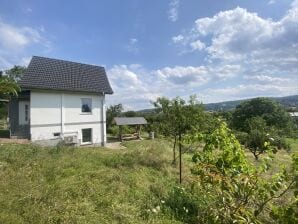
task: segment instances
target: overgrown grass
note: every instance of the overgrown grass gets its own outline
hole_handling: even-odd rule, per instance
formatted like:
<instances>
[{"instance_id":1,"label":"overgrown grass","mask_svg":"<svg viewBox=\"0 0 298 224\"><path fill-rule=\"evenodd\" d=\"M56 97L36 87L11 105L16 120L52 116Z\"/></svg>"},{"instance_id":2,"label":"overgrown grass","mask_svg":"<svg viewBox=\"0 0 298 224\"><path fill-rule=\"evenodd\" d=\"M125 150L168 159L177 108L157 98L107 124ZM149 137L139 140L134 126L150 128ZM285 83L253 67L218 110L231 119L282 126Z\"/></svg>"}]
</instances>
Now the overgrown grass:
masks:
<instances>
[{"instance_id":1,"label":"overgrown grass","mask_svg":"<svg viewBox=\"0 0 298 224\"><path fill-rule=\"evenodd\" d=\"M8 144L0 145L0 223L180 223L175 218L173 213L162 203L170 195L173 186L177 186L178 168L172 166L172 147L165 141L156 139L140 141L125 142L126 150L116 150L100 148L70 148L66 147L44 148L32 145L24 145ZM290 154L282 149L277 155L278 162L272 165L277 167L283 164L288 165L291 160ZM189 173L191 154L185 154L183 175L186 183ZM290 140L292 145L292 151L298 151L298 140ZM251 157L251 153L247 152L247 156Z\"/></svg>"},{"instance_id":2,"label":"overgrown grass","mask_svg":"<svg viewBox=\"0 0 298 224\"><path fill-rule=\"evenodd\" d=\"M160 141L127 142L128 150L114 150L99 148L42 148L31 145L1 145L0 152L0 223L177 223L169 213L152 213L152 208L161 204L162 200L167 196L167 191L176 181L176 170L172 168L169 150L166 142Z\"/></svg>"}]
</instances>

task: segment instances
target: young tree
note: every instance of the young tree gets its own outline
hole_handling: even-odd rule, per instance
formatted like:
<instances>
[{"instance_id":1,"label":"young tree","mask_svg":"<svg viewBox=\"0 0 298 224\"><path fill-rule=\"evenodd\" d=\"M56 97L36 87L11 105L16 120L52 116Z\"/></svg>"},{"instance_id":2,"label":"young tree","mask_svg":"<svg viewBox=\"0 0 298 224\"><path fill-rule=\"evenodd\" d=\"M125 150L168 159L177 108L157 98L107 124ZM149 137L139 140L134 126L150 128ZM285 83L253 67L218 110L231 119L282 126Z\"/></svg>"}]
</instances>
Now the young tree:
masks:
<instances>
[{"instance_id":1,"label":"young tree","mask_svg":"<svg viewBox=\"0 0 298 224\"><path fill-rule=\"evenodd\" d=\"M160 130L165 136L170 137L174 139L173 152L173 164L176 164L176 145L178 142L179 154L179 178L180 184L182 181L182 144L183 136L188 133L199 129L204 119L203 109L202 105L198 104L195 96L191 96L188 103L180 97L177 97L171 100L164 97L158 98L154 105L158 114L159 112L161 122L160 123Z\"/></svg>"},{"instance_id":2,"label":"young tree","mask_svg":"<svg viewBox=\"0 0 298 224\"><path fill-rule=\"evenodd\" d=\"M246 140L245 145L253 154L256 160L258 160L260 154L264 153L270 149L270 138L265 120L261 117L257 116L247 120L247 124L249 131ZM273 142L273 138L271 138L272 140Z\"/></svg>"}]
</instances>

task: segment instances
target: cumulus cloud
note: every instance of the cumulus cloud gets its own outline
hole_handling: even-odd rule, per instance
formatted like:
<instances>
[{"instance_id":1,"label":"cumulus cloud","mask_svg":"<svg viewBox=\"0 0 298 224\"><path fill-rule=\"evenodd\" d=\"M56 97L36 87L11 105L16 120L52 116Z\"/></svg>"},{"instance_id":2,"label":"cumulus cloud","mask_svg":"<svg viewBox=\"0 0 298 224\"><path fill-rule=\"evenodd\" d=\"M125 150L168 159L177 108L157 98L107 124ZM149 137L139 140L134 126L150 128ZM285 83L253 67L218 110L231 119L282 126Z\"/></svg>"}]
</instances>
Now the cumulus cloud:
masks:
<instances>
[{"instance_id":1,"label":"cumulus cloud","mask_svg":"<svg viewBox=\"0 0 298 224\"><path fill-rule=\"evenodd\" d=\"M108 100L109 104L123 103L125 109L140 109L153 107L152 106L149 101L155 101L157 97L163 96L172 97L181 96L186 98L190 95L199 93L203 89L207 88L209 84L217 82L220 80L224 80L232 78L236 74L241 71L240 65L230 65L210 67L208 66L180 66L166 67L154 70L147 70L142 65L136 64L131 65L115 65L107 71L114 93L112 96L108 96Z\"/></svg>"},{"instance_id":2,"label":"cumulus cloud","mask_svg":"<svg viewBox=\"0 0 298 224\"><path fill-rule=\"evenodd\" d=\"M220 88L213 87L212 89L199 91L208 99L212 101L228 99L243 97L251 97L263 95L278 95L297 94L298 72L298 3L297 0L291 4L289 9L281 19L275 21L269 18L264 18L255 13L240 7L230 10L219 12L211 17L206 17L197 19L192 28L172 38L174 44L180 45L186 53L193 53L204 50L205 54L205 67L208 67L212 77L218 77L218 81L214 78L210 80L227 85L222 81L229 80L237 85L232 87Z\"/></svg>"},{"instance_id":3,"label":"cumulus cloud","mask_svg":"<svg viewBox=\"0 0 298 224\"><path fill-rule=\"evenodd\" d=\"M168 19L173 22L177 21L178 19L178 9L180 4L180 0L171 0L171 2L169 4Z\"/></svg>"},{"instance_id":4,"label":"cumulus cloud","mask_svg":"<svg viewBox=\"0 0 298 224\"><path fill-rule=\"evenodd\" d=\"M195 21L192 28L172 37L172 42L184 48L186 53L195 53L199 51L205 53L205 60L201 66L179 66L165 67L154 70L147 70L140 66L114 67L128 70L136 75L134 79L129 78L126 71L120 72L131 83L137 82L136 89L130 90L130 85L119 90L120 94L125 96L123 102L131 108L146 108L151 106L146 103L158 96L174 97L179 96L186 97L192 94L197 94L203 102L212 102L263 96L276 96L297 94L298 72L298 1L294 1L283 17L276 21L269 18L263 18L255 13L239 7L234 9L220 12L211 17L200 18ZM115 88L120 88L116 82L120 77L115 80Z\"/></svg>"},{"instance_id":5,"label":"cumulus cloud","mask_svg":"<svg viewBox=\"0 0 298 224\"><path fill-rule=\"evenodd\" d=\"M206 47L209 58L230 61L242 61L248 64L260 61L268 63L273 62L274 67L281 58L283 65L290 66L298 65L297 61L298 41L298 1L295 1L285 16L278 21L260 17L257 13L250 12L245 9L238 7L232 10L222 11L211 17L200 18L195 21L195 26L189 32L188 36L184 35L184 39L194 50L196 45L198 51ZM211 44L203 43L201 39L208 35L211 36Z\"/></svg>"},{"instance_id":6,"label":"cumulus cloud","mask_svg":"<svg viewBox=\"0 0 298 224\"><path fill-rule=\"evenodd\" d=\"M174 84L179 85L202 85L208 82L210 78L208 76L208 68L204 67L205 66L195 67L189 66L185 67L179 66L175 66L177 67L169 68L171 67L166 67L162 69L156 71L157 74L160 79L165 80Z\"/></svg>"},{"instance_id":7,"label":"cumulus cloud","mask_svg":"<svg viewBox=\"0 0 298 224\"><path fill-rule=\"evenodd\" d=\"M203 50L205 48L205 44L201 41L199 40L197 40L191 43L190 44L190 45L193 51L194 50Z\"/></svg>"},{"instance_id":8,"label":"cumulus cloud","mask_svg":"<svg viewBox=\"0 0 298 224\"><path fill-rule=\"evenodd\" d=\"M25 51L27 47L34 46L41 46L45 49L50 50L50 42L45 38L41 35L39 31L31 27L25 26L17 26L7 23L0 19L0 69L7 69L15 64L26 65L28 57Z\"/></svg>"}]
</instances>

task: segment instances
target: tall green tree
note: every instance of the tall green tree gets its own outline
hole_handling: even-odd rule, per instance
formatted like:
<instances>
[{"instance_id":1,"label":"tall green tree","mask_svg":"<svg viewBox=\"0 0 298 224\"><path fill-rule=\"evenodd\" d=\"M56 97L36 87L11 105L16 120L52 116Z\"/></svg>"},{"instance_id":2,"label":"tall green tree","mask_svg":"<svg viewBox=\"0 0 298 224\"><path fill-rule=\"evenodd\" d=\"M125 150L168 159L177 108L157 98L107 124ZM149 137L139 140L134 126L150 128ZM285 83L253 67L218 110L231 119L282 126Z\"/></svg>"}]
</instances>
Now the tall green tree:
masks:
<instances>
[{"instance_id":1,"label":"tall green tree","mask_svg":"<svg viewBox=\"0 0 298 224\"><path fill-rule=\"evenodd\" d=\"M22 76L25 72L26 71L26 67L22 66L15 65L14 67L10 69L5 71L5 75L10 79L17 81L19 81Z\"/></svg>"},{"instance_id":2,"label":"tall green tree","mask_svg":"<svg viewBox=\"0 0 298 224\"><path fill-rule=\"evenodd\" d=\"M112 105L108 107L106 115L107 117L106 116L107 124L107 128L110 128L112 124L113 118L121 115L122 111L123 111L123 107L121 103L120 104Z\"/></svg>"},{"instance_id":3,"label":"tall green tree","mask_svg":"<svg viewBox=\"0 0 298 224\"><path fill-rule=\"evenodd\" d=\"M232 119L232 124L235 129L239 131L249 132L250 127L249 126L249 122L251 118L256 117L261 117L265 122L267 127L273 127L284 132L288 132L290 130L293 123L291 118L284 108L278 103L274 101L267 98L256 98L251 100L244 102L237 106L233 114Z\"/></svg>"},{"instance_id":4,"label":"tall green tree","mask_svg":"<svg viewBox=\"0 0 298 224\"><path fill-rule=\"evenodd\" d=\"M13 80L3 76L1 77L0 78L0 98L7 98L11 95L17 96L19 91L20 91L20 88L16 81Z\"/></svg>"}]
</instances>

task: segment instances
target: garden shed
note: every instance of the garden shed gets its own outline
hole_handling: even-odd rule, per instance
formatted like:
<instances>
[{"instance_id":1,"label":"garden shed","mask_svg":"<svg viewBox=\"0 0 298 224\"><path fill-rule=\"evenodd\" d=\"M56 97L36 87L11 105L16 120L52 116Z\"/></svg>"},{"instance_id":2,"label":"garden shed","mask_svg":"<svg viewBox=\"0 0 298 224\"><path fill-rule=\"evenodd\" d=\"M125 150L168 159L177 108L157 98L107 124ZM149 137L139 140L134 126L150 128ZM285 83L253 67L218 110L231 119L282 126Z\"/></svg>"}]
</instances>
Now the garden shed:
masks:
<instances>
[{"instance_id":1,"label":"garden shed","mask_svg":"<svg viewBox=\"0 0 298 224\"><path fill-rule=\"evenodd\" d=\"M141 127L142 125L146 125L147 123L146 119L143 117L115 117L113 121L113 123L119 126L119 140L121 141L131 139L140 139L141 133ZM136 133L132 134L124 134L123 131L123 126L126 126L124 125L131 126L135 126L136 128Z\"/></svg>"}]
</instances>

